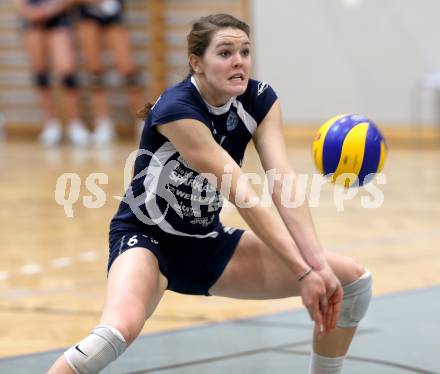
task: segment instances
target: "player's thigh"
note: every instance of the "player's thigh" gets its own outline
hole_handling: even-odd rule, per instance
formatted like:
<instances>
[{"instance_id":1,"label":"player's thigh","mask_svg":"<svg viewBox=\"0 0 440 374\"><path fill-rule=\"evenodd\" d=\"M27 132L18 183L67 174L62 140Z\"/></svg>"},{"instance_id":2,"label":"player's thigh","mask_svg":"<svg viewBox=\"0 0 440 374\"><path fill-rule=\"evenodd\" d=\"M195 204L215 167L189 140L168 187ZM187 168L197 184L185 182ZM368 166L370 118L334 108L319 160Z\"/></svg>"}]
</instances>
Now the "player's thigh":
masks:
<instances>
[{"instance_id":1,"label":"player's thigh","mask_svg":"<svg viewBox=\"0 0 440 374\"><path fill-rule=\"evenodd\" d=\"M65 75L70 74L74 72L76 67L76 59L71 32L69 28L61 27L63 28L57 28L50 32L50 47L53 64L55 69L57 73L61 75Z\"/></svg>"},{"instance_id":2,"label":"player's thigh","mask_svg":"<svg viewBox=\"0 0 440 374\"><path fill-rule=\"evenodd\" d=\"M108 324L116 327L121 331L128 341L133 340L141 330L147 318L151 316L162 297L167 287L167 279L160 273L158 262L152 252L144 248L137 247L127 250L117 257L112 266L109 273L108 278L106 299L101 320L101 324Z\"/></svg>"},{"instance_id":3,"label":"player's thigh","mask_svg":"<svg viewBox=\"0 0 440 374\"><path fill-rule=\"evenodd\" d=\"M100 26L96 22L88 20L78 22L77 31L78 37L80 44L81 49L84 59L87 70L94 72L99 72L103 70L104 66L102 60L102 54L103 48L102 39L103 33Z\"/></svg>"},{"instance_id":4,"label":"player's thigh","mask_svg":"<svg viewBox=\"0 0 440 374\"><path fill-rule=\"evenodd\" d=\"M355 281L361 277L365 273L365 269L363 265L353 258L348 256L343 255L326 250L325 255L328 263L340 281L342 285L346 285Z\"/></svg>"},{"instance_id":5,"label":"player's thigh","mask_svg":"<svg viewBox=\"0 0 440 374\"><path fill-rule=\"evenodd\" d=\"M35 28L29 28L24 31L23 39L25 48L29 56L30 63L33 70L41 72L47 69L49 65L49 61L47 53L47 33L43 30Z\"/></svg>"},{"instance_id":6,"label":"player's thigh","mask_svg":"<svg viewBox=\"0 0 440 374\"><path fill-rule=\"evenodd\" d=\"M113 25L106 28L105 33L106 44L112 52L112 56L115 62L118 72L123 75L127 75L133 73L135 69L134 57L131 45L129 34L126 28L122 25L116 24L118 25Z\"/></svg>"},{"instance_id":7,"label":"player's thigh","mask_svg":"<svg viewBox=\"0 0 440 374\"><path fill-rule=\"evenodd\" d=\"M243 235L233 256L219 279L210 290L210 294L221 296L248 299L269 299L296 296L300 294L299 284L296 275L274 251L266 245L251 231L246 231ZM353 282L363 274L364 268L352 258L338 254L325 251L325 255L329 265L343 285Z\"/></svg>"},{"instance_id":8,"label":"player's thigh","mask_svg":"<svg viewBox=\"0 0 440 374\"><path fill-rule=\"evenodd\" d=\"M210 290L210 294L245 299L257 299L280 298L287 297L299 294L299 289L294 274L282 260L251 231L246 231L241 238L233 256L220 277Z\"/></svg>"}]
</instances>

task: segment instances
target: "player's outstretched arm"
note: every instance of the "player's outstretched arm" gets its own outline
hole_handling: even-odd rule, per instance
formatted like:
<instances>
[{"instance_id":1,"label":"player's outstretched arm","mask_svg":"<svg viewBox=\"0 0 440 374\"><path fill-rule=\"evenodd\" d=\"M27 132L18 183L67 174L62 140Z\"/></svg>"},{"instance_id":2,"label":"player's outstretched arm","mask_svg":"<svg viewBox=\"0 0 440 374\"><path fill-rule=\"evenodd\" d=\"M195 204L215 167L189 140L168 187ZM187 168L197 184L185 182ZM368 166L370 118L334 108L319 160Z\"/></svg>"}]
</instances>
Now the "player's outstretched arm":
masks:
<instances>
[{"instance_id":1,"label":"player's outstretched arm","mask_svg":"<svg viewBox=\"0 0 440 374\"><path fill-rule=\"evenodd\" d=\"M236 206L240 214L248 225L263 242L271 248L287 263L297 277L307 272L310 268L297 248L286 230L280 230L279 223L269 208L262 205L260 200L239 166L223 148L216 143L209 129L201 123L195 120L181 120L158 126L158 131L171 141L181 155L191 167L206 177L231 202ZM321 300L326 299L326 291L325 284L321 278L315 274L310 274L301 283L301 293L304 303L308 309L311 316L317 323L322 324L322 315L319 307ZM226 169L230 180L230 191L221 191L220 186Z\"/></svg>"},{"instance_id":2,"label":"player's outstretched arm","mask_svg":"<svg viewBox=\"0 0 440 374\"><path fill-rule=\"evenodd\" d=\"M318 239L308 205L308 201L288 158L287 150L282 129L282 115L279 101L277 100L257 129L253 139L264 169L267 175L272 177L273 188L272 199L283 221L307 263L322 277L326 285L327 297L321 300L321 310L326 316L325 326L326 330L333 329L339 316L340 304L342 297L342 288L340 282L328 265L324 255L324 252ZM297 199L294 209L285 203L294 199ZM290 186L289 191L285 186Z\"/></svg>"}]
</instances>

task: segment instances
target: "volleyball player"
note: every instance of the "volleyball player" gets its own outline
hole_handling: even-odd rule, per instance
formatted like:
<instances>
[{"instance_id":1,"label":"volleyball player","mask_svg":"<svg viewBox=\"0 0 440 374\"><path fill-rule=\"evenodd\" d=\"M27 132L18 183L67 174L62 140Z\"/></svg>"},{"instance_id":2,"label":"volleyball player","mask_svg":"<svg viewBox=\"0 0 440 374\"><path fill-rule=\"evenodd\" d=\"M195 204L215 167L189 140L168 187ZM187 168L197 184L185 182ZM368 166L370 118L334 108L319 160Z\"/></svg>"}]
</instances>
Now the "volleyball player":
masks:
<instances>
[{"instance_id":1,"label":"volleyball player","mask_svg":"<svg viewBox=\"0 0 440 374\"><path fill-rule=\"evenodd\" d=\"M107 296L100 322L86 338L69 349L56 361L49 373L96 373L117 358L138 335L167 289L184 294L209 295L247 299L267 299L300 296L315 324L310 374L340 373L345 356L357 326L367 311L371 295L371 274L353 259L324 250L319 242L306 201L293 210L282 205L282 178L275 179L272 199L284 223L281 228L270 209L261 202L240 168L247 143L252 139L265 170L274 170L282 177L294 174L289 162L283 137L280 103L274 90L267 83L250 79L251 63L251 48L248 25L229 15L218 14L202 18L194 24L188 36L188 50L190 73L187 79L165 91L148 113L135 165L134 178L110 226L110 248ZM219 191L234 204L249 227L245 230L223 226L219 218L222 200ZM292 194L300 189L299 184L293 183Z\"/></svg>"}]
</instances>

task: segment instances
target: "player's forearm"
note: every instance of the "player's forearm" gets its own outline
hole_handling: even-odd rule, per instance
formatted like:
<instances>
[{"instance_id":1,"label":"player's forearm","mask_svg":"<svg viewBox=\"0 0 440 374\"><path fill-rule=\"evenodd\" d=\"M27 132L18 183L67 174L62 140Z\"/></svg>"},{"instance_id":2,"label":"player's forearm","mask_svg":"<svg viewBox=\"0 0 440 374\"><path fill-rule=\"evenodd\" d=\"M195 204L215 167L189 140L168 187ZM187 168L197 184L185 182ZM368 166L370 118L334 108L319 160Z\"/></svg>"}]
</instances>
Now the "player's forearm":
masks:
<instances>
[{"instance_id":1,"label":"player's forearm","mask_svg":"<svg viewBox=\"0 0 440 374\"><path fill-rule=\"evenodd\" d=\"M282 259L289 267L296 276L303 274L310 267L303 257L292 239L288 234L284 234L284 230L280 228L280 224L275 218L269 208L263 206L259 203L247 208L238 206L237 209L244 220L256 235Z\"/></svg>"},{"instance_id":2,"label":"player's forearm","mask_svg":"<svg viewBox=\"0 0 440 374\"><path fill-rule=\"evenodd\" d=\"M294 207L287 207L282 198L282 179L279 181L275 181L272 197L278 211L290 234L291 234L308 264L317 270L326 265L326 261L321 244L318 239L308 205L307 197L300 191L301 187L297 182L295 177L294 182L292 187L291 196L304 196L303 201Z\"/></svg>"},{"instance_id":3,"label":"player's forearm","mask_svg":"<svg viewBox=\"0 0 440 374\"><path fill-rule=\"evenodd\" d=\"M237 164L228 164L228 158L222 159L222 153L218 153L214 158L212 154L205 157L198 157L194 162L193 166L213 183L222 194L226 198L237 207L239 213L255 234L278 255L284 260L296 275L302 274L310 267L304 259L294 242L284 228L280 228L280 224L275 218L270 208L264 207L251 185ZM221 188L222 185L229 185L229 188ZM224 177L228 179L230 183L225 183ZM223 172L227 169L228 173Z\"/></svg>"}]
</instances>

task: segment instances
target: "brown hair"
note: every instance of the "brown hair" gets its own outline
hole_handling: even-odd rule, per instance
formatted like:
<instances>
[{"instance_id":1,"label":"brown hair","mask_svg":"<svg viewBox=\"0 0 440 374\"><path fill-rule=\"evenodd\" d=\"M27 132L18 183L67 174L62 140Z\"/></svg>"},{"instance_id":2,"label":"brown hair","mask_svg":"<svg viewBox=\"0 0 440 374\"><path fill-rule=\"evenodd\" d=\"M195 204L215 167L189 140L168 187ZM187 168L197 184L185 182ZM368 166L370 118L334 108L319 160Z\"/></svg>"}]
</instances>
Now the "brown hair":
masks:
<instances>
[{"instance_id":1,"label":"brown hair","mask_svg":"<svg viewBox=\"0 0 440 374\"><path fill-rule=\"evenodd\" d=\"M250 27L244 22L228 14L212 14L201 18L194 22L190 31L187 37L187 52L188 56L192 54L199 56L203 56L210 43L215 32L225 28L233 28L241 30L246 33L247 36L250 37ZM137 117L142 119L146 118L153 105L151 103L147 103L142 109L137 112ZM189 71L190 75L194 73L192 68L189 64Z\"/></svg>"},{"instance_id":2,"label":"brown hair","mask_svg":"<svg viewBox=\"0 0 440 374\"><path fill-rule=\"evenodd\" d=\"M147 102L142 109L138 110L136 113L136 117L139 119L146 119L148 115L148 114L153 106L154 105L149 102Z\"/></svg>"},{"instance_id":3,"label":"brown hair","mask_svg":"<svg viewBox=\"0 0 440 374\"><path fill-rule=\"evenodd\" d=\"M201 18L192 24L192 28L187 37L187 50L188 56L192 54L199 56L203 56L210 43L215 32L225 28L232 28L239 29L245 32L248 37L250 37L250 27L244 22L228 14L213 14ZM191 66L189 66L190 75L194 73L194 72Z\"/></svg>"}]
</instances>

